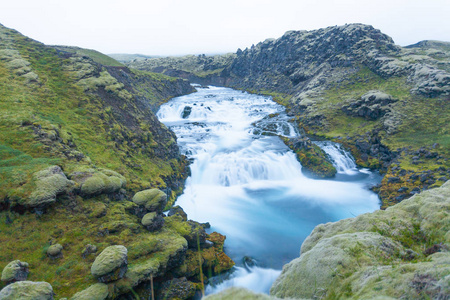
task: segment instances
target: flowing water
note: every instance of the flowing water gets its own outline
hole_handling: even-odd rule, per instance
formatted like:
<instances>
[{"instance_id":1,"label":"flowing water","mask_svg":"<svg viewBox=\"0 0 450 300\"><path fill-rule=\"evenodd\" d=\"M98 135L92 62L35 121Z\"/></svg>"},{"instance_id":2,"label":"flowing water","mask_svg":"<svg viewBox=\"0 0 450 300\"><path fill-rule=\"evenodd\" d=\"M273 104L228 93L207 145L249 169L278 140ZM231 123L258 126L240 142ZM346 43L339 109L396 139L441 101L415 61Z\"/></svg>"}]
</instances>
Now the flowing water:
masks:
<instances>
[{"instance_id":1,"label":"flowing water","mask_svg":"<svg viewBox=\"0 0 450 300\"><path fill-rule=\"evenodd\" d=\"M157 114L158 118L176 133L181 151L191 160L191 176L187 179L184 193L177 199L177 204L182 206L190 219L211 224L210 232L216 231L226 235L225 252L237 263L233 271L212 281L206 293L213 293L230 286L243 286L258 292L268 292L271 285L281 271L282 266L299 255L301 244L317 224L334 221L379 209L379 198L367 188L379 182L379 176L367 170L358 170L351 156L338 145L330 142L316 142L333 160L338 172L334 180L318 180L304 176L294 153L286 147L277 135L292 137L299 135L281 106L264 96L254 95L228 88L210 87L198 88L198 92L173 99L161 107Z\"/></svg>"}]
</instances>

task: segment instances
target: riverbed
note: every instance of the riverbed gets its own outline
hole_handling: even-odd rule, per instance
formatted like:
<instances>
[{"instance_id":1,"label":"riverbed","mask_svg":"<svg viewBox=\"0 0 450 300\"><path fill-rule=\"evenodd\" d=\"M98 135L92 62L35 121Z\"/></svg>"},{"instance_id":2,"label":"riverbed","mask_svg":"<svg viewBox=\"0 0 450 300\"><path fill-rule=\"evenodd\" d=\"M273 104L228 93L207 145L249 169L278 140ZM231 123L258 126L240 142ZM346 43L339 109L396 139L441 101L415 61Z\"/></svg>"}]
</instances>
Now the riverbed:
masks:
<instances>
[{"instance_id":1,"label":"riverbed","mask_svg":"<svg viewBox=\"0 0 450 300\"><path fill-rule=\"evenodd\" d=\"M216 231L226 235L225 252L236 262L236 266L231 272L212 280L206 293L213 293L230 286L243 286L258 292L268 293L271 285L280 272L283 265L299 256L300 246L316 225L351 217L379 209L379 198L368 188L380 182L380 176L366 169L358 169L351 155L337 144L330 142L316 142L333 160L338 172L335 178L328 180L310 178L302 173L302 168L295 155L281 140L278 136L293 137L299 136L299 132L285 112L285 108L266 97L226 88L211 86L207 88L197 87L196 93L172 99L161 107L157 114L158 118L176 133L181 152L191 160L191 175L186 182L185 190L175 203L184 209L190 219L211 224L210 232Z\"/></svg>"}]
</instances>

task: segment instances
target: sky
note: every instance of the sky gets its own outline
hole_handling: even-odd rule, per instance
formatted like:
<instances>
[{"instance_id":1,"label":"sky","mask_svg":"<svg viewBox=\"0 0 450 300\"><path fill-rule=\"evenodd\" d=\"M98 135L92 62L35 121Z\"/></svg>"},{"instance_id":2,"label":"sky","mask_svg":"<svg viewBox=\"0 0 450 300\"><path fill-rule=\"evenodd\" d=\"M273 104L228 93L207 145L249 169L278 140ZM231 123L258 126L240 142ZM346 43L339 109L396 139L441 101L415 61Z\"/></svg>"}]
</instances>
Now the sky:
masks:
<instances>
[{"instance_id":1,"label":"sky","mask_svg":"<svg viewBox=\"0 0 450 300\"><path fill-rule=\"evenodd\" d=\"M0 23L7 27L15 29L27 36L49 45L67 45L93 49L106 53L137 53L151 55L213 54L234 52L239 48L244 49L268 38L278 38L289 30L310 30L349 23L359 23L370 24L393 38L396 44L404 46L418 42L424 39L450 41L450 0L261 0L96 0L0 0Z\"/></svg>"}]
</instances>

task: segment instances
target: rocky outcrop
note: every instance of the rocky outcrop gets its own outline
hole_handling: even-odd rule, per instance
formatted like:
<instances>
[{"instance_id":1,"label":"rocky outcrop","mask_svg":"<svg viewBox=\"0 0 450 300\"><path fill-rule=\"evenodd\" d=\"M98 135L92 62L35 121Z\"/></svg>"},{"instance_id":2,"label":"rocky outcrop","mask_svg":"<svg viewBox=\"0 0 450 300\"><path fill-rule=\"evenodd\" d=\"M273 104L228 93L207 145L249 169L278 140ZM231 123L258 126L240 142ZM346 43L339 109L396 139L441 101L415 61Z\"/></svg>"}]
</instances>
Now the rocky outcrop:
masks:
<instances>
[{"instance_id":1,"label":"rocky outcrop","mask_svg":"<svg viewBox=\"0 0 450 300\"><path fill-rule=\"evenodd\" d=\"M5 300L41 300L54 300L53 295L54 295L52 286L46 282L18 281L7 286L0 291L0 299Z\"/></svg>"},{"instance_id":2,"label":"rocky outcrop","mask_svg":"<svg viewBox=\"0 0 450 300\"><path fill-rule=\"evenodd\" d=\"M148 230L151 232L154 231L158 230L162 227L164 223L164 219L162 215L155 212L151 212L144 215L141 221L142 225Z\"/></svg>"},{"instance_id":3,"label":"rocky outcrop","mask_svg":"<svg viewBox=\"0 0 450 300\"><path fill-rule=\"evenodd\" d=\"M362 215L358 217L317 226L303 244L300 257L285 265L282 273L272 287L271 294L278 297L310 298L317 297L344 297L350 299L373 299L380 296L391 297L405 297L409 299L420 299L424 297L435 299L444 299L450 292L448 277L450 273L450 235L450 219L446 211L450 210L450 181L440 188L424 192L402 202L383 211Z\"/></svg>"},{"instance_id":4,"label":"rocky outcrop","mask_svg":"<svg viewBox=\"0 0 450 300\"><path fill-rule=\"evenodd\" d=\"M156 299L158 300L169 299L178 299L183 300L192 298L194 296L196 289L193 283L189 282L185 277L181 278L175 278L162 283L159 293Z\"/></svg>"},{"instance_id":5,"label":"rocky outcrop","mask_svg":"<svg viewBox=\"0 0 450 300\"><path fill-rule=\"evenodd\" d=\"M28 263L24 262L22 262L19 260L15 260L11 262L3 269L1 276L1 280L7 284L12 283L18 281L24 281L27 279L29 272Z\"/></svg>"},{"instance_id":6,"label":"rocky outcrop","mask_svg":"<svg viewBox=\"0 0 450 300\"><path fill-rule=\"evenodd\" d=\"M116 246L110 246L104 249L96 258L92 265L91 270L92 275L96 277L99 281L105 283L117 280L123 278L128 268L128 262L127 249L123 246L120 245Z\"/></svg>"},{"instance_id":7,"label":"rocky outcrop","mask_svg":"<svg viewBox=\"0 0 450 300\"><path fill-rule=\"evenodd\" d=\"M391 111L388 105L396 101L392 97L391 95L379 91L373 90L375 91L370 91L363 95L362 95L360 100L351 100L349 104L342 107L342 111L351 116L362 117L368 120L377 120L383 116L387 113Z\"/></svg>"}]
</instances>

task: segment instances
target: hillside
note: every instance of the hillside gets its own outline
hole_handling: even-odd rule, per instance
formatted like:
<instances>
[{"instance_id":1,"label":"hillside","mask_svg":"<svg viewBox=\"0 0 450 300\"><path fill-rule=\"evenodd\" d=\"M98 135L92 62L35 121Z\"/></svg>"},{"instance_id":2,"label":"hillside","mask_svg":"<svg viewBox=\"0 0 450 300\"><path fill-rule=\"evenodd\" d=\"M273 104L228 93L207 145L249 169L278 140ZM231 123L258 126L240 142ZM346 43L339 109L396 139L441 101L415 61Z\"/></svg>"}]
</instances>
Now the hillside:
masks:
<instances>
[{"instance_id":1,"label":"hillside","mask_svg":"<svg viewBox=\"0 0 450 300\"><path fill-rule=\"evenodd\" d=\"M207 236L202 225L189 220L179 208L163 219L162 209L171 207L171 203L180 192L187 174L187 162L179 153L175 135L156 119L154 113L160 105L173 97L192 92L193 89L187 81L153 73L129 69L111 58L96 51L66 46L47 46L24 36L16 31L0 25L0 266L3 270L0 299L19 299L17 288L40 290L37 282L45 281L44 290L54 292L58 298L72 296L77 292L85 290L78 299L93 297L91 293L97 293L98 300L130 293L148 296L151 292L164 293L164 286L177 282L187 287L190 294L201 288L201 271L214 275L232 266L232 262L222 251L224 237L216 233ZM98 272L99 268L90 269L96 257L108 249L120 249L121 267L104 276ZM152 279L156 286L151 290L146 288ZM12 282L26 277L29 281ZM204 264L199 268L199 258Z\"/></svg>"},{"instance_id":2,"label":"hillside","mask_svg":"<svg viewBox=\"0 0 450 300\"><path fill-rule=\"evenodd\" d=\"M161 58L130 62L128 66L143 70L148 70L181 77L200 84L222 85L273 96L275 100L286 106L291 116L295 118L300 128L312 139L329 139L343 144L354 156L360 166L378 169L385 174L380 186L376 187L385 208L411 196L420 191L442 185L450 176L450 76L449 72L450 58L447 42L424 42L405 48L395 45L391 38L369 25L350 24L309 31L291 31L276 39L269 39L244 50L239 49L235 54L214 57L190 56L179 58Z\"/></svg>"}]
</instances>

